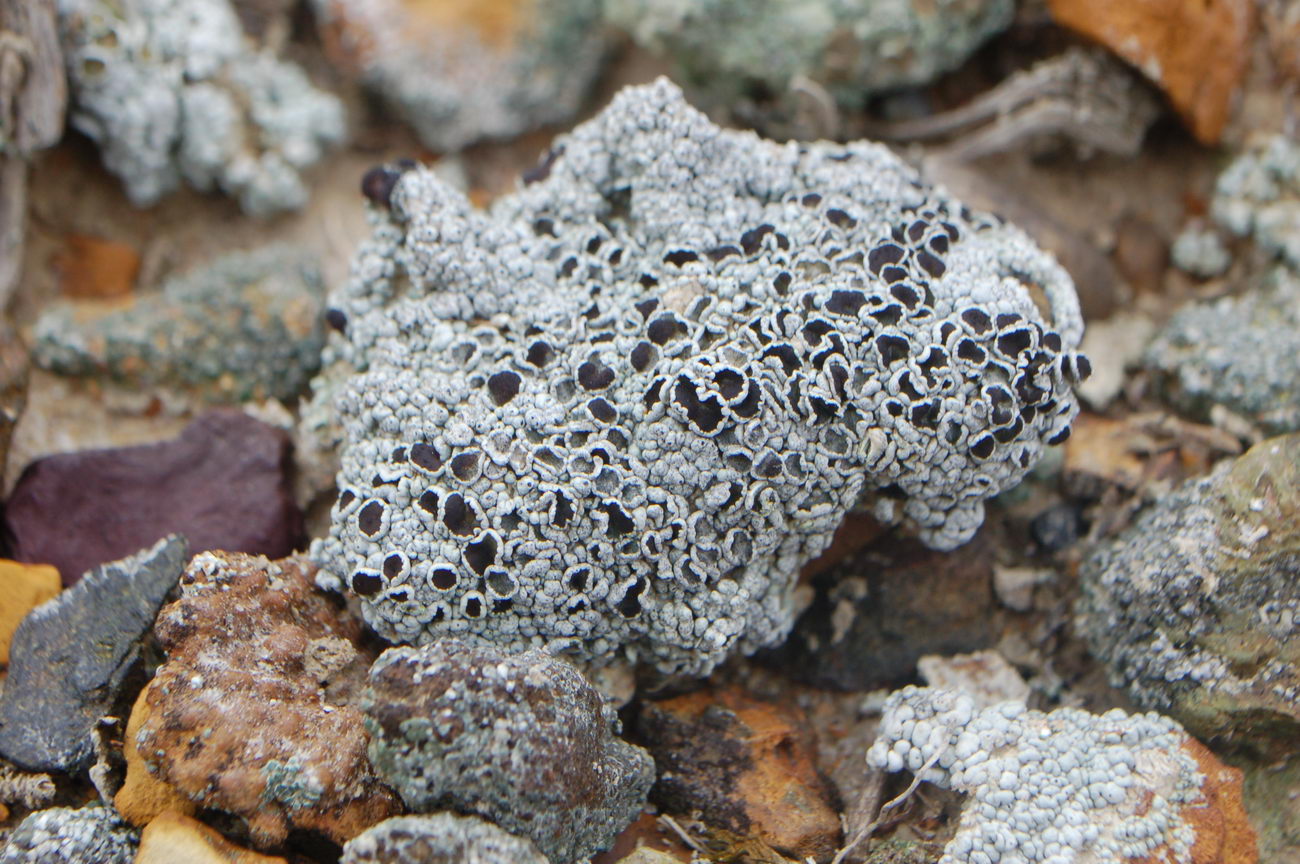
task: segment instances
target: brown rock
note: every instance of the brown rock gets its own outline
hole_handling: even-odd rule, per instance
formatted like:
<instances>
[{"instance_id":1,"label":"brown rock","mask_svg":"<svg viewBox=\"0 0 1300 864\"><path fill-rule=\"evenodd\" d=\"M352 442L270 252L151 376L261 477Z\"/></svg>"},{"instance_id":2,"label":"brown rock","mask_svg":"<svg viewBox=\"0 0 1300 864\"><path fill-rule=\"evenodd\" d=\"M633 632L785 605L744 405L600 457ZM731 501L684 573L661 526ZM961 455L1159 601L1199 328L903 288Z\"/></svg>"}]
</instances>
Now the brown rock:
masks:
<instances>
[{"instance_id":1,"label":"brown rock","mask_svg":"<svg viewBox=\"0 0 1300 864\"><path fill-rule=\"evenodd\" d=\"M234 845L213 829L186 815L169 811L162 813L150 822L142 833L134 864L247 864L288 864L285 858L262 855Z\"/></svg>"},{"instance_id":2,"label":"brown rock","mask_svg":"<svg viewBox=\"0 0 1300 864\"><path fill-rule=\"evenodd\" d=\"M772 654L775 660L803 682L846 690L869 689L914 675L917 660L923 655L964 653L989 646L993 640L992 620L997 608L992 588L992 548L987 527L966 545L952 552L933 551L914 539L889 533L814 580L817 596L795 625L795 631L784 646Z\"/></svg>"},{"instance_id":3,"label":"brown rock","mask_svg":"<svg viewBox=\"0 0 1300 864\"><path fill-rule=\"evenodd\" d=\"M149 825L162 814L172 811L172 815L191 815L197 809L192 802L149 770L140 755L135 739L149 716L148 696L155 682L151 681L137 697L126 726L122 751L126 762L126 780L114 798L114 805L125 820L138 827Z\"/></svg>"},{"instance_id":4,"label":"brown rock","mask_svg":"<svg viewBox=\"0 0 1300 864\"><path fill-rule=\"evenodd\" d=\"M9 324L0 318L0 476L3 475L13 431L26 403L28 385L29 361L27 350ZM3 306L3 291L0 289L0 310Z\"/></svg>"},{"instance_id":5,"label":"brown rock","mask_svg":"<svg viewBox=\"0 0 1300 864\"><path fill-rule=\"evenodd\" d=\"M246 819L255 845L279 844L293 828L317 831L339 844L402 810L394 793L375 778L366 755L367 739L360 710L346 704L331 704L326 682L306 669L313 643L341 638L356 644L361 626L313 585L314 568L303 555L273 562L262 557L228 553L206 553L195 556L181 581L181 598L161 612L156 634L168 654L146 696L147 712L136 740L144 760L164 780L200 806L223 810ZM353 662L365 666L370 658L359 653ZM344 677L347 668L325 673Z\"/></svg>"},{"instance_id":6,"label":"brown rock","mask_svg":"<svg viewBox=\"0 0 1300 864\"><path fill-rule=\"evenodd\" d=\"M174 441L126 448L58 454L35 461L23 471L5 508L4 523L16 560L54 564L68 585L96 565L123 557L171 533L184 534L193 552L220 549L281 557L292 552L302 541L302 516L293 500L289 472L291 444L286 434L237 410L220 410L198 417Z\"/></svg>"},{"instance_id":7,"label":"brown rock","mask_svg":"<svg viewBox=\"0 0 1300 864\"><path fill-rule=\"evenodd\" d=\"M1191 851L1191 861L1195 864L1255 864L1259 861L1255 833L1248 819L1243 800L1243 775L1240 770L1224 765L1203 744L1188 735L1181 749L1196 760L1204 778L1200 790L1203 799L1187 803L1180 809L1180 816L1195 830L1195 841Z\"/></svg>"},{"instance_id":8,"label":"brown rock","mask_svg":"<svg viewBox=\"0 0 1300 864\"><path fill-rule=\"evenodd\" d=\"M1098 41L1139 69L1163 90L1197 139L1206 144L1216 144L1230 115L1235 95L1247 69L1254 14L1253 0L1048 0L1048 7L1058 23Z\"/></svg>"},{"instance_id":9,"label":"brown rock","mask_svg":"<svg viewBox=\"0 0 1300 864\"><path fill-rule=\"evenodd\" d=\"M139 252L129 245L87 235L70 234L65 238L63 251L56 256L55 265L59 273L62 294L68 298L94 300L112 300L126 297L131 294L140 269L141 259Z\"/></svg>"},{"instance_id":10,"label":"brown rock","mask_svg":"<svg viewBox=\"0 0 1300 864\"><path fill-rule=\"evenodd\" d=\"M61 587L59 571L52 566L37 564L26 564L0 559L0 666L8 664L10 642L21 621L31 610L57 595Z\"/></svg>"},{"instance_id":11,"label":"brown rock","mask_svg":"<svg viewBox=\"0 0 1300 864\"><path fill-rule=\"evenodd\" d=\"M818 859L834 852L840 837L840 824L831 789L815 768L807 719L795 707L759 701L736 689L707 690L644 705L638 727L655 759L659 778L651 797L672 814L698 812L708 825L736 835L752 836L781 853L803 860L807 855Z\"/></svg>"}]
</instances>

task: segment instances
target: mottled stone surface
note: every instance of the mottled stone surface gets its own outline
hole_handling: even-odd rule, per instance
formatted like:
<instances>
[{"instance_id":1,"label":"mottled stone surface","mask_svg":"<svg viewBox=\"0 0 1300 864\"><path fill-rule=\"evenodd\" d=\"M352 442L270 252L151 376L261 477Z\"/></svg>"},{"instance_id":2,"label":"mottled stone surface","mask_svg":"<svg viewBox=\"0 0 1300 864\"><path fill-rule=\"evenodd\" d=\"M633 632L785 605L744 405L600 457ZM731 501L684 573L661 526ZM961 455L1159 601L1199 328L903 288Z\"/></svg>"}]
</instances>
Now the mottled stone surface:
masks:
<instances>
[{"instance_id":1,"label":"mottled stone surface","mask_svg":"<svg viewBox=\"0 0 1300 864\"><path fill-rule=\"evenodd\" d=\"M184 533L193 552L219 548L279 557L289 554L302 541L302 517L294 502L288 476L291 445L286 434L236 410L218 410L203 415L188 425L177 439L159 444L59 454L35 461L24 470L4 508L4 525L16 560L54 564L69 585L85 570L135 551L169 533Z\"/></svg>"},{"instance_id":2,"label":"mottled stone surface","mask_svg":"<svg viewBox=\"0 0 1300 864\"><path fill-rule=\"evenodd\" d=\"M1139 705L1169 714L1198 736L1277 757L1300 751L1300 433L1263 441L1239 458L1223 462L1208 476L1185 484L1142 513L1130 529L1095 550L1081 565L1080 625L1095 654L1108 665L1113 682L1125 689Z\"/></svg>"},{"instance_id":3,"label":"mottled stone surface","mask_svg":"<svg viewBox=\"0 0 1300 864\"><path fill-rule=\"evenodd\" d=\"M157 292L135 297L129 306L65 303L48 306L35 326L34 360L39 366L65 376L94 379L145 392L161 386L214 402L238 402L271 398L289 402L301 394L317 368L324 337L322 301L323 285L315 265L304 252L278 246L226 255L164 283Z\"/></svg>"},{"instance_id":4,"label":"mottled stone surface","mask_svg":"<svg viewBox=\"0 0 1300 864\"><path fill-rule=\"evenodd\" d=\"M76 772L88 767L93 757L92 734L100 717L108 713L137 657L141 641L152 626L159 609L181 575L187 553L184 538L170 537L135 555L98 568L24 619L11 641L8 673L0 699L0 755L27 770Z\"/></svg>"},{"instance_id":5,"label":"mottled stone surface","mask_svg":"<svg viewBox=\"0 0 1300 864\"><path fill-rule=\"evenodd\" d=\"M11 834L0 853L0 864L132 864L136 851L137 833L120 820L110 808L91 806L79 809L57 808L35 812L26 817Z\"/></svg>"},{"instance_id":6,"label":"mottled stone surface","mask_svg":"<svg viewBox=\"0 0 1300 864\"><path fill-rule=\"evenodd\" d=\"M244 818L256 845L281 844L292 828L316 831L341 844L375 823L402 812L396 796L373 774L366 756L367 737L359 708L334 702L326 687L354 664L366 664L355 645L361 625L313 586L314 567L300 556L272 562L262 557L228 553L204 553L194 556L181 581L181 597L158 616L157 635L168 655L147 694L148 711L135 738L140 757L157 776L201 807L223 810Z\"/></svg>"},{"instance_id":7,"label":"mottled stone surface","mask_svg":"<svg viewBox=\"0 0 1300 864\"><path fill-rule=\"evenodd\" d=\"M1300 275L1280 266L1255 280L1238 294L1209 302L1193 303L1179 310L1148 348L1142 362L1153 372L1159 394L1181 411L1198 420L1209 420L1216 406L1224 406L1272 435L1300 430Z\"/></svg>"},{"instance_id":8,"label":"mottled stone surface","mask_svg":"<svg viewBox=\"0 0 1300 864\"><path fill-rule=\"evenodd\" d=\"M617 738L619 725L613 709L571 664L536 650L513 655L489 646L474 647L450 638L420 648L391 648L372 666L365 704L371 736L370 757L382 776L396 787L409 807L419 812L448 806L477 813L532 841L555 864L573 864L610 845L616 835L639 815L653 779L653 764L646 752Z\"/></svg>"},{"instance_id":9,"label":"mottled stone surface","mask_svg":"<svg viewBox=\"0 0 1300 864\"><path fill-rule=\"evenodd\" d=\"M637 728L654 758L659 777L651 797L669 813L684 815L698 813L703 821L733 834L759 839L777 851L801 861L808 857L822 860L835 852L840 838L840 822L830 785L817 773L807 719L797 707L758 700L737 689L709 689L643 706Z\"/></svg>"},{"instance_id":10,"label":"mottled stone surface","mask_svg":"<svg viewBox=\"0 0 1300 864\"><path fill-rule=\"evenodd\" d=\"M515 836L482 819L447 813L437 813L432 815L397 817L380 823L347 843L340 864L550 864L530 840Z\"/></svg>"}]
</instances>

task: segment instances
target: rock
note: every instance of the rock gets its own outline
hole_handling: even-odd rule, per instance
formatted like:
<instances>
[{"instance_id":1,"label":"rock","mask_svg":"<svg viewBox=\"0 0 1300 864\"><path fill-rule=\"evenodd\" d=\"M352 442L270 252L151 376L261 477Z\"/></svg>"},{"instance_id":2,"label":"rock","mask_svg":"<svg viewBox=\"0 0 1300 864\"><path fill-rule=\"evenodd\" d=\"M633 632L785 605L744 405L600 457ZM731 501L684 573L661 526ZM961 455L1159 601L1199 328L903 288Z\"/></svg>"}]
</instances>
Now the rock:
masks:
<instances>
[{"instance_id":1,"label":"rock","mask_svg":"<svg viewBox=\"0 0 1300 864\"><path fill-rule=\"evenodd\" d=\"M0 850L0 864L132 864L137 844L136 832L118 819L110 808L92 806L79 809L55 808L32 813L9 835L7 844Z\"/></svg>"},{"instance_id":2,"label":"rock","mask_svg":"<svg viewBox=\"0 0 1300 864\"><path fill-rule=\"evenodd\" d=\"M1008 701L1024 703L1030 696L1030 688L1020 675L1001 655L994 651L982 651L971 654L948 657L928 656L918 660L918 671L928 685L934 688L959 691L971 697L976 707L981 708Z\"/></svg>"},{"instance_id":3,"label":"rock","mask_svg":"<svg viewBox=\"0 0 1300 864\"><path fill-rule=\"evenodd\" d=\"M146 696L147 711L135 739L141 758L161 779L201 807L222 810L245 819L253 842L261 847L282 843L291 829L314 830L340 844L401 810L396 797L375 775L366 758L367 738L360 709L332 701L326 686L346 670L333 668L324 682L308 670L313 645L340 639L356 644L361 632L359 622L347 615L313 586L314 567L300 556L273 562L262 557L230 553L202 553L194 557L181 580L181 598L162 611L155 630L169 658L158 670Z\"/></svg>"},{"instance_id":4,"label":"rock","mask_svg":"<svg viewBox=\"0 0 1300 864\"><path fill-rule=\"evenodd\" d=\"M340 864L550 864L531 841L515 836L490 823L476 817L442 813L432 815L397 817L380 823L347 843Z\"/></svg>"},{"instance_id":5,"label":"rock","mask_svg":"<svg viewBox=\"0 0 1300 864\"><path fill-rule=\"evenodd\" d=\"M88 568L119 557L172 532L185 534L192 551L222 549L281 557L290 553L302 540L302 517L293 501L289 477L290 444L285 434L236 410L218 410L194 419L176 440L152 445L61 454L40 459L25 468L5 506L4 522L16 560L54 564L69 584Z\"/></svg>"},{"instance_id":6,"label":"rock","mask_svg":"<svg viewBox=\"0 0 1300 864\"><path fill-rule=\"evenodd\" d=\"M475 647L450 638L420 648L390 648L372 667L365 702L372 763L416 812L449 806L483 815L513 833L529 837L554 864L572 864L607 846L640 813L653 780L653 764L646 752L617 738L617 714L571 664L536 650L512 655L490 646Z\"/></svg>"},{"instance_id":7,"label":"rock","mask_svg":"<svg viewBox=\"0 0 1300 864\"><path fill-rule=\"evenodd\" d=\"M442 0L433 4L410 0L312 0L327 52L345 69L355 70L362 81L413 126L425 145L436 150L456 150L483 138L509 138L544 125L570 121L595 79L610 44L600 27L601 0Z\"/></svg>"},{"instance_id":8,"label":"rock","mask_svg":"<svg viewBox=\"0 0 1300 864\"><path fill-rule=\"evenodd\" d=\"M1014 4L1008 0L978 0L967 2L841 4L830 0L762 0L734 8L714 0L694 0L669 4L646 0L609 0L606 5L609 21L629 32L639 45L671 59L676 65L674 78L694 90L708 103L732 107L743 100L761 103L793 98L795 88L813 86L844 110L858 111L867 96L890 90L921 85L965 62L982 44L1013 22Z\"/></svg>"},{"instance_id":9,"label":"rock","mask_svg":"<svg viewBox=\"0 0 1300 864\"><path fill-rule=\"evenodd\" d=\"M1187 126L1201 143L1216 144L1229 117L1248 66L1255 5L1247 0L1048 0L1046 4L1057 22L1107 47L1142 71L1165 92Z\"/></svg>"},{"instance_id":10,"label":"rock","mask_svg":"<svg viewBox=\"0 0 1300 864\"><path fill-rule=\"evenodd\" d=\"M200 822L180 813L168 811L162 813L151 821L141 834L138 851L132 864L246 864L288 864L285 858L262 855L232 844L216 831Z\"/></svg>"},{"instance_id":11,"label":"rock","mask_svg":"<svg viewBox=\"0 0 1300 864\"><path fill-rule=\"evenodd\" d=\"M1003 606L1019 612L1032 610L1034 590L1039 583L1049 579L1052 573L1038 568L1018 566L1014 567L995 564L993 568L993 585L998 600Z\"/></svg>"},{"instance_id":12,"label":"rock","mask_svg":"<svg viewBox=\"0 0 1300 864\"><path fill-rule=\"evenodd\" d=\"M1173 721L1153 713L1129 716L1117 708L1098 716L1071 707L1047 712L1027 710L1022 702L1004 702L979 709L969 696L950 690L908 687L891 695L884 706L880 736L867 754L868 765L878 770L912 772L923 780L967 794L955 837L946 844L942 861L1094 862L1098 864L1174 861L1202 864L1257 864L1255 835L1242 806L1242 772L1225 766Z\"/></svg>"},{"instance_id":13,"label":"rock","mask_svg":"<svg viewBox=\"0 0 1300 864\"><path fill-rule=\"evenodd\" d=\"M47 307L35 326L33 361L41 367L68 377L91 378L146 392L160 386L191 396L199 393L207 402L239 402L272 398L288 402L301 395L318 366L324 339L322 300L323 285L314 263L301 251L277 246L226 255L187 274L167 280L158 292L136 297L130 306L64 303Z\"/></svg>"},{"instance_id":14,"label":"rock","mask_svg":"<svg viewBox=\"0 0 1300 864\"><path fill-rule=\"evenodd\" d=\"M1244 802L1257 834L1261 860L1273 864L1300 864L1300 758L1292 758L1280 763L1262 762L1250 759L1234 760L1233 764L1244 772Z\"/></svg>"},{"instance_id":15,"label":"rock","mask_svg":"<svg viewBox=\"0 0 1300 864\"><path fill-rule=\"evenodd\" d=\"M1128 284L1138 293L1156 293L1161 290L1170 255L1169 243L1164 234L1149 220L1133 213L1127 213L1120 217L1114 227L1115 237L1114 259L1118 270ZM1129 156L1136 156L1136 151Z\"/></svg>"},{"instance_id":16,"label":"rock","mask_svg":"<svg viewBox=\"0 0 1300 864\"><path fill-rule=\"evenodd\" d=\"M0 559L0 667L8 664L10 642L23 618L35 608L56 596L63 585L58 570L50 565L26 564Z\"/></svg>"},{"instance_id":17,"label":"rock","mask_svg":"<svg viewBox=\"0 0 1300 864\"><path fill-rule=\"evenodd\" d=\"M1081 349L1092 362L1092 375L1078 387L1079 396L1091 407L1097 410L1104 409L1119 396L1126 380L1126 372L1129 366L1138 364L1156 329L1153 320L1136 310L1127 309L1112 317L1101 321L1090 321Z\"/></svg>"},{"instance_id":18,"label":"rock","mask_svg":"<svg viewBox=\"0 0 1300 864\"><path fill-rule=\"evenodd\" d=\"M1159 394L1173 405L1195 419L1208 420L1215 406L1222 406L1252 422L1269 435L1300 430L1300 276L1279 266L1241 294L1206 303L1195 303L1180 309L1150 345L1142 361L1154 375Z\"/></svg>"},{"instance_id":19,"label":"rock","mask_svg":"<svg viewBox=\"0 0 1300 864\"><path fill-rule=\"evenodd\" d=\"M0 476L4 472L14 428L25 406L28 382L29 362L28 351L6 319L0 315ZM0 289L0 301L4 299ZM0 303L0 312L4 303Z\"/></svg>"},{"instance_id":20,"label":"rock","mask_svg":"<svg viewBox=\"0 0 1300 864\"><path fill-rule=\"evenodd\" d=\"M1082 563L1079 625L1097 657L1107 664L1113 683L1124 688L1138 705L1170 714L1200 738L1275 756L1300 752L1300 578L1300 434L1265 440L1241 457L1221 463L1209 476L1185 484L1142 513L1131 528L1094 551Z\"/></svg>"},{"instance_id":21,"label":"rock","mask_svg":"<svg viewBox=\"0 0 1300 864\"><path fill-rule=\"evenodd\" d=\"M92 736L100 717L109 714L124 681L138 657L141 642L182 571L187 552L184 539L173 535L130 557L99 567L24 619L11 641L8 674L0 700L0 755L27 770L76 772L88 767L94 757Z\"/></svg>"},{"instance_id":22,"label":"rock","mask_svg":"<svg viewBox=\"0 0 1300 864\"><path fill-rule=\"evenodd\" d=\"M736 689L709 689L663 701L644 703L637 728L654 757L659 776L651 797L667 812L679 814L697 813L709 825L740 836L753 836L787 857L821 859L835 852L840 836L840 824L831 789L816 769L807 719L793 706L760 701Z\"/></svg>"},{"instance_id":23,"label":"rock","mask_svg":"<svg viewBox=\"0 0 1300 864\"><path fill-rule=\"evenodd\" d=\"M1236 236L1249 237L1269 255L1282 259L1293 267L1300 267L1300 141L1285 134L1259 136L1247 142L1245 148L1217 178L1211 206L1211 215L1216 223Z\"/></svg>"},{"instance_id":24,"label":"rock","mask_svg":"<svg viewBox=\"0 0 1300 864\"><path fill-rule=\"evenodd\" d=\"M123 738L123 755L126 765L126 780L114 797L114 805L123 818L136 827L145 827L167 811L186 817L197 809L194 803L152 772L141 756L136 741L139 731L150 715L149 696L155 685L156 679L142 689L129 716Z\"/></svg>"},{"instance_id":25,"label":"rock","mask_svg":"<svg viewBox=\"0 0 1300 864\"><path fill-rule=\"evenodd\" d=\"M924 655L968 652L991 644L994 639L991 621L996 609L993 591L992 547L985 529L966 546L954 552L931 551L915 540L889 533L814 582L818 596L797 623L789 642L771 655L806 683L846 690L865 690L913 676L917 660Z\"/></svg>"},{"instance_id":26,"label":"rock","mask_svg":"<svg viewBox=\"0 0 1300 864\"><path fill-rule=\"evenodd\" d=\"M56 257L55 266L60 274L60 290L63 297L87 300L111 300L124 298L132 293L140 269L141 259L138 250L129 245L88 235L70 234L64 239L64 250Z\"/></svg>"},{"instance_id":27,"label":"rock","mask_svg":"<svg viewBox=\"0 0 1300 864\"><path fill-rule=\"evenodd\" d=\"M667 853L640 845L632 853L623 858L619 859L618 864L680 864L682 860Z\"/></svg>"}]
</instances>

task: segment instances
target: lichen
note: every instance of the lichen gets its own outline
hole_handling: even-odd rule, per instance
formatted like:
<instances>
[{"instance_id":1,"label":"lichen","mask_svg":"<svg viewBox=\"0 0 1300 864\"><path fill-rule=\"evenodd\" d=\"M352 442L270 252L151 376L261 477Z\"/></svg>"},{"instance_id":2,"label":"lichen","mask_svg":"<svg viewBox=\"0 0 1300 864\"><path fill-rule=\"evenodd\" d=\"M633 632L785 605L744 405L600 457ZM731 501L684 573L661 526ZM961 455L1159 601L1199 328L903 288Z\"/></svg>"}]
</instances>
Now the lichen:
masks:
<instances>
[{"instance_id":1,"label":"lichen","mask_svg":"<svg viewBox=\"0 0 1300 864\"><path fill-rule=\"evenodd\" d=\"M342 104L333 96L314 88L300 68L254 48L244 35L236 13L227 0L58 0L61 36L73 101L71 124L99 144L106 167L121 179L133 204L150 205L177 187L182 179L201 191L219 190L238 199L244 211L256 215L301 207L308 195L299 173L345 136Z\"/></svg>"},{"instance_id":2,"label":"lichen","mask_svg":"<svg viewBox=\"0 0 1300 864\"><path fill-rule=\"evenodd\" d=\"M56 808L38 811L28 815L8 837L8 841L0 851L0 864L83 864L88 861L97 864L129 864L135 857L138 834L110 808L97 806L79 808Z\"/></svg>"},{"instance_id":3,"label":"lichen","mask_svg":"<svg viewBox=\"0 0 1300 864\"><path fill-rule=\"evenodd\" d=\"M540 646L606 660L622 647L669 670L706 672L734 648L749 651L782 639L792 622L791 591L800 566L824 549L847 510L866 505L887 522L908 521L933 546L949 549L969 539L982 521L984 499L1016 484L1049 444L1064 440L1077 409L1071 388L1088 370L1075 350L1083 327L1072 283L1057 263L1019 231L931 189L882 146L776 143L714 126L663 79L622 92L602 114L559 140L517 190L483 214L425 169L377 168L365 185L376 206L374 237L359 251L350 284L331 300L346 336L327 349L327 359L359 368L335 403L346 432L330 535L313 546L323 585L360 594L368 622L389 641L424 642L453 633L517 648Z\"/></svg>"}]
</instances>

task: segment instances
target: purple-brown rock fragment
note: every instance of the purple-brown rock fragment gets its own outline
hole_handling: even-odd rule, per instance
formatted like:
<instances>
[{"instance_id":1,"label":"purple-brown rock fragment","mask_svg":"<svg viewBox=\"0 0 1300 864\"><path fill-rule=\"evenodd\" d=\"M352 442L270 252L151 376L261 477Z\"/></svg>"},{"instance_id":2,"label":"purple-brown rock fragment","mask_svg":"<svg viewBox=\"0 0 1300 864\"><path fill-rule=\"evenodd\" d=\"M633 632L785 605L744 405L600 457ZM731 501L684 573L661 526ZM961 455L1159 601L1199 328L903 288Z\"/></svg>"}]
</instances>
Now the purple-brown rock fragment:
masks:
<instances>
[{"instance_id":1,"label":"purple-brown rock fragment","mask_svg":"<svg viewBox=\"0 0 1300 864\"><path fill-rule=\"evenodd\" d=\"M141 758L159 777L202 807L222 810L243 817L257 846L280 844L291 829L314 830L340 844L401 810L397 797L375 775L366 758L367 737L360 709L332 702L326 686L347 672L352 662L367 663L356 647L361 625L312 584L315 567L299 556L271 562L263 557L229 553L205 553L195 556L181 580L181 598L161 613L155 630L169 658L159 669L148 696L149 713L136 738ZM318 662L323 653L339 662Z\"/></svg>"},{"instance_id":2,"label":"purple-brown rock fragment","mask_svg":"<svg viewBox=\"0 0 1300 864\"><path fill-rule=\"evenodd\" d=\"M475 646L445 638L423 647L390 649L372 666L365 704L372 762L413 810L424 812L448 807L484 816L512 833L530 838L553 864L573 864L608 846L641 812L654 777L653 762L645 751L617 738L618 722L614 710L571 664L536 649L514 655L490 646Z\"/></svg>"},{"instance_id":3,"label":"purple-brown rock fragment","mask_svg":"<svg viewBox=\"0 0 1300 864\"><path fill-rule=\"evenodd\" d=\"M288 435L237 410L217 410L198 417L172 442L61 454L38 460L25 469L6 504L3 525L16 560L54 564L68 585L84 572L104 562L119 559L171 533L184 534L194 552L220 549L279 557L290 554L302 541L302 516L293 500L289 474L291 447Z\"/></svg>"},{"instance_id":4,"label":"purple-brown rock fragment","mask_svg":"<svg viewBox=\"0 0 1300 864\"><path fill-rule=\"evenodd\" d=\"M20 624L10 645L10 662L0 702L0 755L28 771L78 771L88 766L94 754L92 737L99 718L109 713L138 656L140 644L181 573L187 556L185 540L172 536L131 557L99 567L52 600L32 611Z\"/></svg>"}]
</instances>

